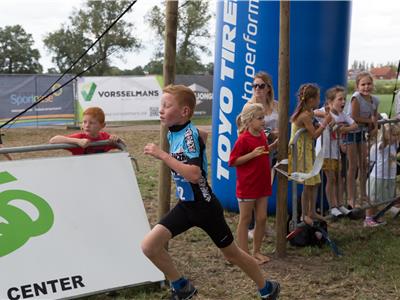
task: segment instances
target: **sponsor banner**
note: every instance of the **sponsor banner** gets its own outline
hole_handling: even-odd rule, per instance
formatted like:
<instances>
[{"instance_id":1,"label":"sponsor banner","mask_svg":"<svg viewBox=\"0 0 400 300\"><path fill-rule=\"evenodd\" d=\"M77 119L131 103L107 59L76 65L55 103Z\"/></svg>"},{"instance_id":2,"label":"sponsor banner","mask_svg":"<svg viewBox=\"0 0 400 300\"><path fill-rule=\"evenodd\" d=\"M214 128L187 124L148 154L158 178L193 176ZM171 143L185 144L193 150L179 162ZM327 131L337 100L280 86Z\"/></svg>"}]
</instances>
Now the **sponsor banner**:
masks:
<instances>
[{"instance_id":1,"label":"sponsor banner","mask_svg":"<svg viewBox=\"0 0 400 300\"><path fill-rule=\"evenodd\" d=\"M164 280L164 276L142 253L140 246L141 241L150 228L143 205L138 186L128 153L122 152L103 154L0 162L0 299L59 299L70 298L116 288Z\"/></svg>"},{"instance_id":2,"label":"sponsor banner","mask_svg":"<svg viewBox=\"0 0 400 300\"><path fill-rule=\"evenodd\" d=\"M212 116L213 80L213 75L176 75L175 84L182 84L188 86L195 93L196 97L196 105L194 113L194 116Z\"/></svg>"},{"instance_id":3,"label":"sponsor banner","mask_svg":"<svg viewBox=\"0 0 400 300\"><path fill-rule=\"evenodd\" d=\"M159 84L155 76L138 77L124 76L119 77L82 77L78 79L77 84L78 98L81 112L88 107L95 106L99 106L104 110L106 117L106 121L119 121L142 120L159 120L159 110L161 94L162 92Z\"/></svg>"},{"instance_id":4,"label":"sponsor banner","mask_svg":"<svg viewBox=\"0 0 400 300\"><path fill-rule=\"evenodd\" d=\"M53 84L58 79L58 75L0 75L0 123L4 123L36 102L40 100L43 94L47 94L56 89L73 77L70 75L66 75L61 79L59 83ZM74 99L73 84L72 82L53 94L31 109L13 123L10 127L20 127L49 125L65 125L74 123Z\"/></svg>"}]
</instances>

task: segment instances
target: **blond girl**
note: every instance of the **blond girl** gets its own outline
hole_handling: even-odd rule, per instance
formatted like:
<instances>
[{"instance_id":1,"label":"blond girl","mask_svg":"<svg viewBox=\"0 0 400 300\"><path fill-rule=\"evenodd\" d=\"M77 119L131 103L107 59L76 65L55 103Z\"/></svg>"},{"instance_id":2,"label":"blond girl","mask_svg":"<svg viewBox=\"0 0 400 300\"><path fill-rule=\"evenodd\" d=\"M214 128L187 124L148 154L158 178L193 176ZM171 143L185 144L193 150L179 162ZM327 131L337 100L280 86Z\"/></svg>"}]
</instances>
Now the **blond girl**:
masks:
<instances>
[{"instance_id":1,"label":"blond girl","mask_svg":"<svg viewBox=\"0 0 400 300\"><path fill-rule=\"evenodd\" d=\"M269 261L269 258L261 253L261 245L265 230L267 205L267 197L271 195L272 191L271 182L271 174L269 158L269 150L267 138L264 132L264 109L262 105L257 103L253 103L246 106L238 117L237 122L239 136L230 154L229 165L235 167L237 172L236 189L236 194L239 204L240 215L237 230L237 236L238 246L246 252L249 252L248 245L248 227L251 220L253 209L255 212L255 225L253 243L253 255L259 264Z\"/></svg>"}]
</instances>

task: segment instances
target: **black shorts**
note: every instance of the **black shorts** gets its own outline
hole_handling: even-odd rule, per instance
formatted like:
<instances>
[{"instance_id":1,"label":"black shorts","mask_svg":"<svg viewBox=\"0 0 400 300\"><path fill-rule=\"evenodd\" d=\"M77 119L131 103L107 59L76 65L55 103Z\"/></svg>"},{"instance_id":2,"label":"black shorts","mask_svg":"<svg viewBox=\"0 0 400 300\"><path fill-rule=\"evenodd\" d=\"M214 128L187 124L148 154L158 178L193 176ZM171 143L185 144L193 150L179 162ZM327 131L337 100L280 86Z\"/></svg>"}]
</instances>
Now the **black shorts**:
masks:
<instances>
[{"instance_id":1,"label":"black shorts","mask_svg":"<svg viewBox=\"0 0 400 300\"><path fill-rule=\"evenodd\" d=\"M192 227L196 226L204 230L210 237L218 248L224 248L230 245L234 239L231 231L225 220L222 207L218 200L213 196L210 202L202 201L186 201L188 202L179 201L175 207L165 216L161 219L159 223L167 228L171 233L173 238L174 237L186 231Z\"/></svg>"}]
</instances>

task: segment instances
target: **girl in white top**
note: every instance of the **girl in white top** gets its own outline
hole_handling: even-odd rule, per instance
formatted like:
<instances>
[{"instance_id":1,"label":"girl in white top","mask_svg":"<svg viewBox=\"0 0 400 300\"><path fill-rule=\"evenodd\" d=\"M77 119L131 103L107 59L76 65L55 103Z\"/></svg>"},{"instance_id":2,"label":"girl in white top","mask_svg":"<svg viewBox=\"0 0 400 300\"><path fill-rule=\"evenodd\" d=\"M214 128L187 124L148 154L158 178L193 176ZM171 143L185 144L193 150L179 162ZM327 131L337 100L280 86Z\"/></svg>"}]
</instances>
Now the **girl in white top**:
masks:
<instances>
[{"instance_id":1,"label":"girl in white top","mask_svg":"<svg viewBox=\"0 0 400 300\"><path fill-rule=\"evenodd\" d=\"M358 127L354 120L343 112L346 103L345 94L345 89L341 86L336 86L327 90L325 95L326 101L326 106L314 112L315 116L320 118L325 116L325 109L330 112L333 121L330 124L323 132L322 141L322 148L324 161L322 169L324 170L327 180L325 188L327 199L329 203L331 215L338 217L349 212L342 204L343 186L343 182L340 177L340 166L339 162L340 152L339 145L341 145L345 136L348 132L356 130Z\"/></svg>"},{"instance_id":2,"label":"girl in white top","mask_svg":"<svg viewBox=\"0 0 400 300\"><path fill-rule=\"evenodd\" d=\"M392 124L386 123L381 128L379 135L377 144L373 145L370 150L370 160L375 162L374 166L370 174L369 185L370 198L372 203L393 199L395 195L396 184L397 158L397 150L400 134L400 128L398 124ZM371 208L366 210L366 217L364 221L364 227L374 227L385 224L384 222L376 221L371 217L376 213L376 208Z\"/></svg>"}]
</instances>

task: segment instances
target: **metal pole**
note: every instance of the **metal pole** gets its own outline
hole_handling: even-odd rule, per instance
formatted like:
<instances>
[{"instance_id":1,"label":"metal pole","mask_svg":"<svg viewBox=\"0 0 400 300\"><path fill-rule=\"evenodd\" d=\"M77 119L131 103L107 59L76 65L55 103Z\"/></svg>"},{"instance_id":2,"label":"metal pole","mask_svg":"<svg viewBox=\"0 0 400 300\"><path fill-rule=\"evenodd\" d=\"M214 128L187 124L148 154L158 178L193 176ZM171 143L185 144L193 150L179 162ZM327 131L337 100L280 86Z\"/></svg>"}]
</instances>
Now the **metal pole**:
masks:
<instances>
[{"instance_id":1,"label":"metal pole","mask_svg":"<svg viewBox=\"0 0 400 300\"><path fill-rule=\"evenodd\" d=\"M178 1L166 1L166 27L165 36L164 59L163 70L164 82L164 86L174 83L175 79L176 63L175 65L176 57L176 41L177 33L178 11ZM171 179L170 171L165 163L161 162L159 174L159 182L158 193L159 197L158 204L158 219L161 219L170 209ZM168 130L165 126L161 125L160 132L160 147L165 151L169 152L169 145L166 137Z\"/></svg>"},{"instance_id":2,"label":"metal pole","mask_svg":"<svg viewBox=\"0 0 400 300\"><path fill-rule=\"evenodd\" d=\"M278 109L279 107L279 130L278 153L278 162L288 157L288 119L289 97L289 33L290 1L280 1L280 10L279 61L279 80L278 84L279 100ZM287 207L287 195L288 183L287 178L278 172L278 178L276 224L276 231L277 235L276 246L278 257L284 257L286 254L286 239Z\"/></svg>"}]
</instances>

